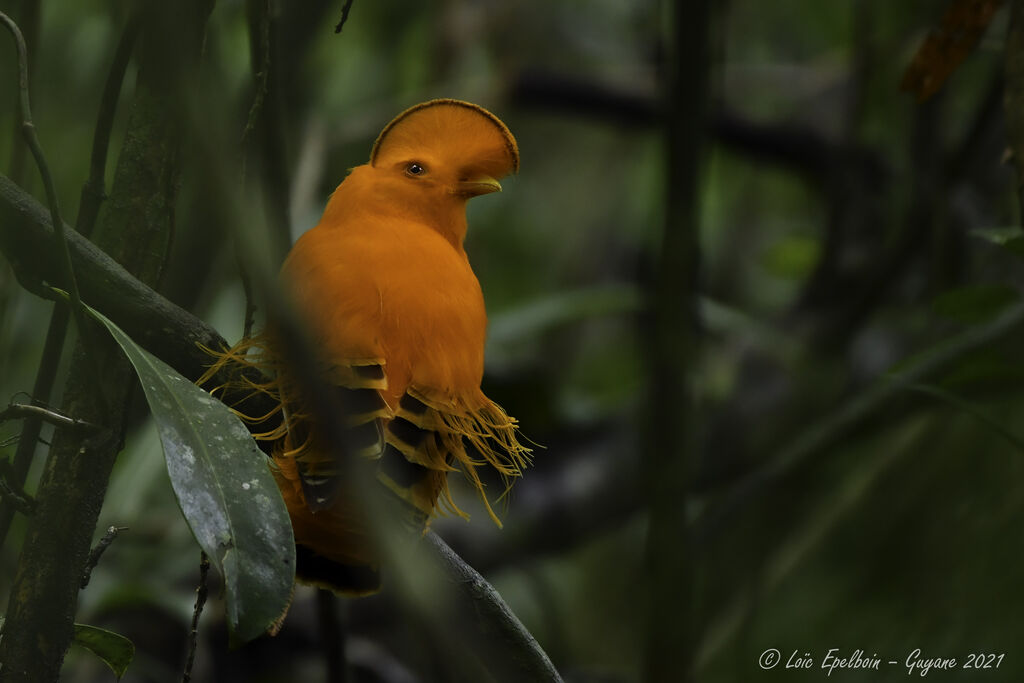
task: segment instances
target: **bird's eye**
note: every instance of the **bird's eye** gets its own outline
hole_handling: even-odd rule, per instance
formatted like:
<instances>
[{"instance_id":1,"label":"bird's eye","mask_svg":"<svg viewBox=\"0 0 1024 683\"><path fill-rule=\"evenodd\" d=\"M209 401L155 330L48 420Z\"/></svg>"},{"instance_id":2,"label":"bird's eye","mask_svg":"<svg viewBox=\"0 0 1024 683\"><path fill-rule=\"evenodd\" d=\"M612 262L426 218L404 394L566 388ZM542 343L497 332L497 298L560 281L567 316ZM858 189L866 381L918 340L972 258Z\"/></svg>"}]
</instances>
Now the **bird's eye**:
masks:
<instances>
[{"instance_id":1,"label":"bird's eye","mask_svg":"<svg viewBox=\"0 0 1024 683\"><path fill-rule=\"evenodd\" d=\"M426 171L425 167L419 163L413 162L407 166L406 170L406 174L410 176L418 176L423 175Z\"/></svg>"}]
</instances>

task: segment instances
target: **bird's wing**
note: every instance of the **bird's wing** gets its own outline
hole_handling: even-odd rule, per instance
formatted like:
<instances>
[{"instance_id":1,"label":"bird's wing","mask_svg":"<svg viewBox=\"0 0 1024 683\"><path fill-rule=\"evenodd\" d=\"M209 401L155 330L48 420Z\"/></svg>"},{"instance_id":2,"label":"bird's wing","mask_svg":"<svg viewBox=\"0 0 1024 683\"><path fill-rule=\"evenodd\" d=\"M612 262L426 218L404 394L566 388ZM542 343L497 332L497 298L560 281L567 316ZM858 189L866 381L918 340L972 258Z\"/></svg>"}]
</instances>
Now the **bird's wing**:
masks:
<instances>
[{"instance_id":1,"label":"bird's wing","mask_svg":"<svg viewBox=\"0 0 1024 683\"><path fill-rule=\"evenodd\" d=\"M470 401L461 396L440 398L411 385L400 401L394 416L385 427L385 446L379 465L378 478L397 495L411 504L428 518L446 510L465 517L452 498L447 481L448 471L461 471L478 491L489 515L500 528L501 524L491 506L477 468L490 465L501 475L507 486L513 478L519 477L530 460L530 449L520 444L516 437L517 422L477 390Z\"/></svg>"},{"instance_id":2,"label":"bird's wing","mask_svg":"<svg viewBox=\"0 0 1024 683\"><path fill-rule=\"evenodd\" d=\"M307 507L314 512L331 507L335 502L345 480L344 471L356 462L348 457L354 455L360 458L379 459L384 448L383 424L392 414L380 391L388 388L383 359L372 359L333 365L326 374L325 383L334 394L335 402L343 418L331 425L322 425L325 416L308 413L308 401L294 400L298 393L285 390L282 395L286 413L287 433L279 453L275 453L275 460L294 467L294 477L289 477L299 483Z\"/></svg>"}]
</instances>

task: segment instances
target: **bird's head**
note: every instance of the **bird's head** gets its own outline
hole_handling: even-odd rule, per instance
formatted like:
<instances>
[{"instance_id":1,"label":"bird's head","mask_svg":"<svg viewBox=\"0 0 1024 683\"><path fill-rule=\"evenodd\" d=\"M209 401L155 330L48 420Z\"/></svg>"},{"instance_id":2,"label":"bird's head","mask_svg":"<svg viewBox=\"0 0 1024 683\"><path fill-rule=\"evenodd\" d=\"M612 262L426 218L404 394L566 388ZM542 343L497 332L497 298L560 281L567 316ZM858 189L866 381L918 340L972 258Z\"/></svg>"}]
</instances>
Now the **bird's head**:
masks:
<instances>
[{"instance_id":1,"label":"bird's head","mask_svg":"<svg viewBox=\"0 0 1024 683\"><path fill-rule=\"evenodd\" d=\"M519 156L516 141L506 126L494 115L477 105L453 99L438 99L416 105L400 114L387 125L378 137L371 152L370 166L408 181L408 187L426 189L466 198L501 190L498 179L518 170Z\"/></svg>"},{"instance_id":2,"label":"bird's head","mask_svg":"<svg viewBox=\"0 0 1024 683\"><path fill-rule=\"evenodd\" d=\"M519 156L515 138L501 120L483 108L470 103L451 99L438 99L419 104L400 114L383 129L372 149L367 173L372 173L373 182L395 207L421 216L444 231L460 245L465 231L465 203L469 198L501 190L499 179L518 170Z\"/></svg>"}]
</instances>

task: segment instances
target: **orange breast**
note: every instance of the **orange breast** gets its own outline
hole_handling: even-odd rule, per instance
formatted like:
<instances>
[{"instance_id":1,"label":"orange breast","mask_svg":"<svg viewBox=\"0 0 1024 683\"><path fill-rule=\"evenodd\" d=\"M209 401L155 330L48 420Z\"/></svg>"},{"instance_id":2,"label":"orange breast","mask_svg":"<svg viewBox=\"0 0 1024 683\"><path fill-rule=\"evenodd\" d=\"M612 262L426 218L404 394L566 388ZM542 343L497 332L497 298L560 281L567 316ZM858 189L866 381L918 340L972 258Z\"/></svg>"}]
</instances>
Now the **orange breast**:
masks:
<instances>
[{"instance_id":1,"label":"orange breast","mask_svg":"<svg viewBox=\"0 0 1024 683\"><path fill-rule=\"evenodd\" d=\"M465 256L429 227L406 221L368 219L357 227L319 225L299 239L284 265L282 274L326 361L341 364L377 359L384 361L388 379L387 401L392 404L410 385L441 401L478 392L482 375L486 320L482 292Z\"/></svg>"}]
</instances>

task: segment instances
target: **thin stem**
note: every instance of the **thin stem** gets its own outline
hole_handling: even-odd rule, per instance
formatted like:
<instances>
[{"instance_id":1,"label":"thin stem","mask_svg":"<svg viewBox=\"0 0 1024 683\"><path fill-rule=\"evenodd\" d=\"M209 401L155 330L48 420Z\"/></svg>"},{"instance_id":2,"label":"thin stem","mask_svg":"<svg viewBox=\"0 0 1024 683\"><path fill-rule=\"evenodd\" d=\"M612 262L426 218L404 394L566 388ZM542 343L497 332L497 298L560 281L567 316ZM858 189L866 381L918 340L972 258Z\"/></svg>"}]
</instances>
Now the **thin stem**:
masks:
<instances>
[{"instance_id":1,"label":"thin stem","mask_svg":"<svg viewBox=\"0 0 1024 683\"><path fill-rule=\"evenodd\" d=\"M348 19L351 8L354 0L346 0L346 1L342 9L342 14L340 20L334 30L335 34L340 34L344 26Z\"/></svg>"},{"instance_id":2,"label":"thin stem","mask_svg":"<svg viewBox=\"0 0 1024 683\"><path fill-rule=\"evenodd\" d=\"M270 29L271 13L270 0L258 0L249 3L248 8L250 15L250 32L255 31L258 35L258 42L250 37L256 88L253 100L248 113L247 121L242 133L243 161L243 178L244 176L244 148L250 135L254 132L268 92L270 68Z\"/></svg>"},{"instance_id":3,"label":"thin stem","mask_svg":"<svg viewBox=\"0 0 1024 683\"><path fill-rule=\"evenodd\" d=\"M62 254L62 263L63 273L71 301L72 314L82 337L86 336L86 319L77 284L65 233L65 227L60 215L59 205L51 174L36 133L31 114L28 85L28 69L27 48L22 34L16 23L7 15L0 11L0 23L4 24L14 38L18 55L18 70L19 106L22 122L22 132L38 167L48 201L58 253Z\"/></svg>"},{"instance_id":4,"label":"thin stem","mask_svg":"<svg viewBox=\"0 0 1024 683\"><path fill-rule=\"evenodd\" d=\"M9 509L12 516L14 511L20 512L26 516L34 514L37 506L34 498L22 490L21 485L16 482L16 478L9 463L5 461L0 461L0 495L5 505L5 511Z\"/></svg>"},{"instance_id":5,"label":"thin stem","mask_svg":"<svg viewBox=\"0 0 1024 683\"><path fill-rule=\"evenodd\" d=\"M19 419L32 417L49 423L59 427L88 432L97 431L99 427L86 421L77 419L39 405L32 405L13 403L0 412L0 422L12 419Z\"/></svg>"},{"instance_id":6,"label":"thin stem","mask_svg":"<svg viewBox=\"0 0 1024 683\"><path fill-rule=\"evenodd\" d=\"M76 230L87 237L92 233L101 203L106 199L105 184L105 173L110 139L125 74L132 55L141 24L141 12L134 12L128 19L117 46L104 88L97 116L90 159L89 176L82 189L76 223Z\"/></svg>"},{"instance_id":7,"label":"thin stem","mask_svg":"<svg viewBox=\"0 0 1024 683\"><path fill-rule=\"evenodd\" d=\"M346 663L346 648L344 623L338 611L337 599L330 591L323 589L318 589L316 596L318 619L320 630L322 651L326 662L327 675L326 679L327 683L346 683L349 679Z\"/></svg>"},{"instance_id":8,"label":"thin stem","mask_svg":"<svg viewBox=\"0 0 1024 683\"><path fill-rule=\"evenodd\" d=\"M187 658L183 674L182 683L190 683L198 641L198 623L208 595L207 578L210 566L209 559L205 552L201 552L200 561L200 574L199 583L196 590L196 598L188 641L189 645Z\"/></svg>"},{"instance_id":9,"label":"thin stem","mask_svg":"<svg viewBox=\"0 0 1024 683\"><path fill-rule=\"evenodd\" d=\"M86 566L84 570L80 586L83 589L87 587L91 578L91 574L97 565L104 553L114 541L121 531L126 531L127 527L108 526L105 534L89 554Z\"/></svg>"},{"instance_id":10,"label":"thin stem","mask_svg":"<svg viewBox=\"0 0 1024 683\"><path fill-rule=\"evenodd\" d=\"M55 382L69 318L67 306L58 305L53 309L45 340L43 350L32 393L32 403L39 404L49 400ZM11 464L8 483L11 487L20 490L24 488L28 473L40 437L43 421L39 416L29 416L23 422L17 447ZM5 502L0 507L0 547L4 542L14 516L15 510Z\"/></svg>"},{"instance_id":11,"label":"thin stem","mask_svg":"<svg viewBox=\"0 0 1024 683\"><path fill-rule=\"evenodd\" d=\"M252 0L246 5L249 16L250 44L254 74L256 85L254 97L248 113L247 121L242 133L240 146L241 152L241 186L245 189L248 152L247 148L252 134L256 131L258 121L262 113L269 88L271 61L270 55L271 45L270 31L271 25L271 0ZM243 337L250 338L254 322L256 308L251 276L240 251L236 249L236 259L245 298L245 311L243 331Z\"/></svg>"},{"instance_id":12,"label":"thin stem","mask_svg":"<svg viewBox=\"0 0 1024 683\"><path fill-rule=\"evenodd\" d=\"M40 26L41 10L41 0L21 0L17 15L24 34L29 37L25 40L29 48L28 56L30 83L35 61ZM26 180L26 147L21 141L21 123L15 118L12 122L12 143L11 156L9 168L10 175L18 184L25 184Z\"/></svg>"}]
</instances>

